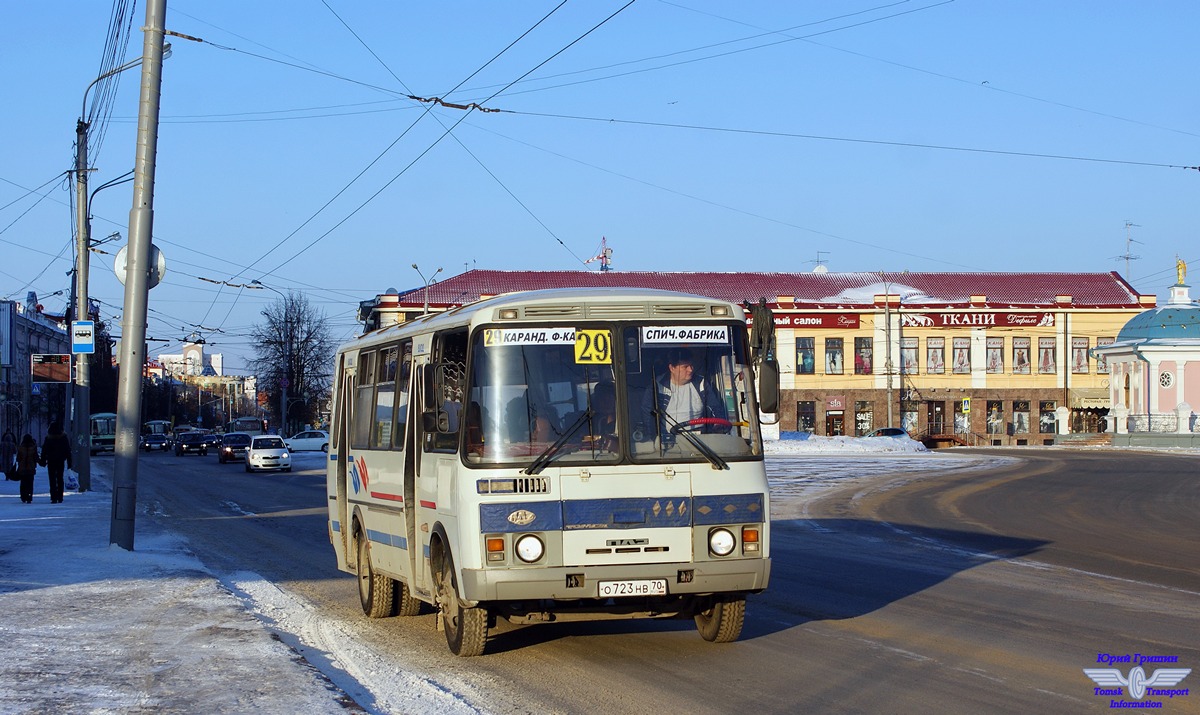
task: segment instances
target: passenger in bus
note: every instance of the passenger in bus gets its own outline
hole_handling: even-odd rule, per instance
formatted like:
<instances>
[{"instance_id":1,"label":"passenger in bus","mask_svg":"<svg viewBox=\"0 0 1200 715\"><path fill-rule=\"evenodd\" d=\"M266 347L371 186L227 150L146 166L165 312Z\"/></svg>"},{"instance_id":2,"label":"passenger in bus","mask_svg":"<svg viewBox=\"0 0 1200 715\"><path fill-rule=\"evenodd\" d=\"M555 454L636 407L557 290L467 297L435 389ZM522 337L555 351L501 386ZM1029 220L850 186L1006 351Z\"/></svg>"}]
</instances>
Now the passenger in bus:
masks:
<instances>
[{"instance_id":1,"label":"passenger in bus","mask_svg":"<svg viewBox=\"0 0 1200 715\"><path fill-rule=\"evenodd\" d=\"M589 434L585 435L584 440L585 445L610 451L616 451L617 417L615 386L610 382L601 382L596 385L591 396L591 406L592 414Z\"/></svg>"},{"instance_id":2,"label":"passenger in bus","mask_svg":"<svg viewBox=\"0 0 1200 715\"><path fill-rule=\"evenodd\" d=\"M464 426L466 450L468 454L479 456L484 455L484 436L486 432L484 425L484 419L482 407L477 401L472 401L467 408Z\"/></svg>"},{"instance_id":3,"label":"passenger in bus","mask_svg":"<svg viewBox=\"0 0 1200 715\"><path fill-rule=\"evenodd\" d=\"M685 424L692 420L706 418L726 419L726 410L720 395L702 376L695 375L692 357L690 350L677 348L670 351L667 357L667 373L655 381L654 390L645 392L642 408L642 417L654 425L653 421L657 416L661 433L669 433L672 427L678 424ZM726 431L729 425L703 425L700 432ZM653 437L643 431L646 438Z\"/></svg>"},{"instance_id":4,"label":"passenger in bus","mask_svg":"<svg viewBox=\"0 0 1200 715\"><path fill-rule=\"evenodd\" d=\"M548 407L539 408L531 399L528 392L509 401L505 410L506 439L511 443L538 442L551 442L558 438L559 430L556 421L552 418L553 410Z\"/></svg>"}]
</instances>

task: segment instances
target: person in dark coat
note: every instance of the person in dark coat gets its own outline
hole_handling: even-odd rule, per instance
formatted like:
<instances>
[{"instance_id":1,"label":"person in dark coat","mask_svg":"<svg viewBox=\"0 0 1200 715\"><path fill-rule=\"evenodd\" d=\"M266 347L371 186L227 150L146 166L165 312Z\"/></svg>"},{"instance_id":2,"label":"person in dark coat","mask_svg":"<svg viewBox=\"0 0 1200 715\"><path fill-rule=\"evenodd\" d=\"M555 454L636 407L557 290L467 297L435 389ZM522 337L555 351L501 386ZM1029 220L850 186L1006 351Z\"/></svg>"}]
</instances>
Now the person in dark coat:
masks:
<instances>
[{"instance_id":1,"label":"person in dark coat","mask_svg":"<svg viewBox=\"0 0 1200 715\"><path fill-rule=\"evenodd\" d=\"M61 423L55 422L50 425L49 432L43 442L41 454L41 463L47 467L49 476L51 503L62 503L64 496L64 472L66 467L72 466L71 445L69 439L64 432Z\"/></svg>"},{"instance_id":2,"label":"person in dark coat","mask_svg":"<svg viewBox=\"0 0 1200 715\"><path fill-rule=\"evenodd\" d=\"M17 449L16 455L17 465L17 472L20 483L20 495L22 503L32 503L33 495L33 485L34 475L39 462L39 456L36 443L32 435L25 433Z\"/></svg>"}]
</instances>

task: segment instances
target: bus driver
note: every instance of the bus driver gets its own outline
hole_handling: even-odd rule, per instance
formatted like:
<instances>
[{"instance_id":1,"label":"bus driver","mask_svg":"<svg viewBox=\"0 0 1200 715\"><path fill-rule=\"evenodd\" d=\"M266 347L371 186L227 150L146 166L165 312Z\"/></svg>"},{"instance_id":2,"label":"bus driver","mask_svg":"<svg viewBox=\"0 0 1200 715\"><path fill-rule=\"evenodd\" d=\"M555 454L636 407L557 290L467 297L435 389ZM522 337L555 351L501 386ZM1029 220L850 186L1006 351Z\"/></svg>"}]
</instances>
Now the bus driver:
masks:
<instances>
[{"instance_id":1,"label":"bus driver","mask_svg":"<svg viewBox=\"0 0 1200 715\"><path fill-rule=\"evenodd\" d=\"M722 421L716 425L722 432L728 429L725 406L718 392L701 377L695 376L691 352L679 347L668 352L667 365L667 374L655 381L652 399L650 390L646 393L643 402L643 416L658 420L663 433L667 433L678 424L685 424L692 420L704 418L715 418Z\"/></svg>"}]
</instances>

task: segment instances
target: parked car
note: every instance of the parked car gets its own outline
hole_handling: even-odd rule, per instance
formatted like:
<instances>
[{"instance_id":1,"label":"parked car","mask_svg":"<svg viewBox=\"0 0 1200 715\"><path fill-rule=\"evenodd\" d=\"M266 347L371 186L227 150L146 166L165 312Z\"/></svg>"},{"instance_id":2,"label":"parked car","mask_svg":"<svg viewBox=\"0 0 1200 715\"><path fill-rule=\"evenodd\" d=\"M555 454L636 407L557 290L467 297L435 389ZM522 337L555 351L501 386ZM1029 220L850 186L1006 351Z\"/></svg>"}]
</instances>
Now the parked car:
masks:
<instances>
[{"instance_id":1,"label":"parked car","mask_svg":"<svg viewBox=\"0 0 1200 715\"><path fill-rule=\"evenodd\" d=\"M285 440L288 448L292 451L317 451L328 452L329 440L329 435L326 431L318 430L309 430L297 434Z\"/></svg>"},{"instance_id":2,"label":"parked car","mask_svg":"<svg viewBox=\"0 0 1200 715\"><path fill-rule=\"evenodd\" d=\"M248 473L261 470L274 470L291 471L290 455L282 438L274 435L251 436L251 441L245 456L245 468Z\"/></svg>"},{"instance_id":3,"label":"parked car","mask_svg":"<svg viewBox=\"0 0 1200 715\"><path fill-rule=\"evenodd\" d=\"M182 456L189 453L196 453L202 455L207 455L208 451L208 435L198 431L190 431L184 433L178 437L175 443L175 456Z\"/></svg>"},{"instance_id":4,"label":"parked car","mask_svg":"<svg viewBox=\"0 0 1200 715\"><path fill-rule=\"evenodd\" d=\"M908 439L911 437L906 430L896 427L884 427L873 430L863 437L886 437Z\"/></svg>"},{"instance_id":5,"label":"parked car","mask_svg":"<svg viewBox=\"0 0 1200 715\"><path fill-rule=\"evenodd\" d=\"M171 442L166 434L156 433L150 434L142 434L140 444L141 449L148 452L154 450L168 451L172 446Z\"/></svg>"},{"instance_id":6,"label":"parked car","mask_svg":"<svg viewBox=\"0 0 1200 715\"><path fill-rule=\"evenodd\" d=\"M220 445L217 449L219 463L223 464L230 461L245 461L246 454L251 442L251 435L244 433L228 433L223 436Z\"/></svg>"}]
</instances>

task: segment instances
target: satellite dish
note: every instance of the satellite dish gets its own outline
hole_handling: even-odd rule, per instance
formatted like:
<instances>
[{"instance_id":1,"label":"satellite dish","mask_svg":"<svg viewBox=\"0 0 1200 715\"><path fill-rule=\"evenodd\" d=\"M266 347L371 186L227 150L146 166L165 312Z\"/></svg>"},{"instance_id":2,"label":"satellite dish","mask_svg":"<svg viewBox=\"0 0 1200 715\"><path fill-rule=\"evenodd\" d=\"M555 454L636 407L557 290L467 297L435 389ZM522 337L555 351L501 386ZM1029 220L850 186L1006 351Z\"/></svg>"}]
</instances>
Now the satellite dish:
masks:
<instances>
[{"instance_id":1,"label":"satellite dish","mask_svg":"<svg viewBox=\"0 0 1200 715\"><path fill-rule=\"evenodd\" d=\"M828 268L824 265L817 265L812 272L818 274L824 274L828 273Z\"/></svg>"},{"instance_id":2,"label":"satellite dish","mask_svg":"<svg viewBox=\"0 0 1200 715\"><path fill-rule=\"evenodd\" d=\"M153 268L149 274L147 288L153 288L160 282L165 275L166 269L165 257L158 247L152 244L151 249L150 261ZM121 284L125 284L127 268L127 258L128 244L119 250L114 259L114 271Z\"/></svg>"}]
</instances>

